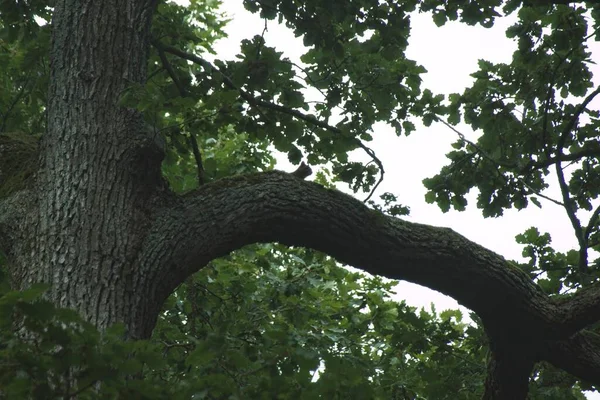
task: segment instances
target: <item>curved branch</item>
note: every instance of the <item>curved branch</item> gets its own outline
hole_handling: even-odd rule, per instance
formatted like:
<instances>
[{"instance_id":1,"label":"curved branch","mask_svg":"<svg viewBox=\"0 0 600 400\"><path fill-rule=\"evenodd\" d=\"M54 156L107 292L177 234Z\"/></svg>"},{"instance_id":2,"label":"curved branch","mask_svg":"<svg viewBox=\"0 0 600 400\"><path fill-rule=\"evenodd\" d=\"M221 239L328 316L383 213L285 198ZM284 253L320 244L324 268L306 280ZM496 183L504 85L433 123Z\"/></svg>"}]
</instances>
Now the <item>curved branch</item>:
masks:
<instances>
[{"instance_id":1,"label":"curved branch","mask_svg":"<svg viewBox=\"0 0 600 400\"><path fill-rule=\"evenodd\" d=\"M588 303L571 302L559 305L549 299L527 275L500 256L467 239L450 229L417 224L386 216L369 209L356 199L335 190L326 189L316 183L303 181L289 174L274 172L241 176L215 181L178 200L176 205L158 218L146 245L145 258L162 260L164 268L151 272L157 287L151 288L167 295L190 274L213 260L245 245L260 242L280 242L287 245L304 246L325 252L341 262L387 278L405 280L429 287L452 297L478 314L490 332L496 331L521 338L564 339L589 323L593 313Z\"/></svg>"},{"instance_id":2,"label":"curved branch","mask_svg":"<svg viewBox=\"0 0 600 400\"><path fill-rule=\"evenodd\" d=\"M491 340L514 343L527 347L534 358L548 361L584 379L591 380L600 365L595 355L600 344L591 351L592 339L584 332L576 333L600 318L600 292L597 287L589 287L562 304L552 300L522 271L499 255L467 239L450 229L418 224L387 216L366 207L362 202L342 193L279 171L238 176L212 182L191 193L168 202L155 219L136 265L140 265L149 284L142 287L133 284L146 295L164 299L191 274L211 261L245 245L260 242L279 242L287 245L308 247L325 252L341 262L384 277L409 281L434 289L452 297L479 315ZM566 362L558 354L564 355L574 362ZM496 374L493 383L503 376Z\"/></svg>"}]
</instances>

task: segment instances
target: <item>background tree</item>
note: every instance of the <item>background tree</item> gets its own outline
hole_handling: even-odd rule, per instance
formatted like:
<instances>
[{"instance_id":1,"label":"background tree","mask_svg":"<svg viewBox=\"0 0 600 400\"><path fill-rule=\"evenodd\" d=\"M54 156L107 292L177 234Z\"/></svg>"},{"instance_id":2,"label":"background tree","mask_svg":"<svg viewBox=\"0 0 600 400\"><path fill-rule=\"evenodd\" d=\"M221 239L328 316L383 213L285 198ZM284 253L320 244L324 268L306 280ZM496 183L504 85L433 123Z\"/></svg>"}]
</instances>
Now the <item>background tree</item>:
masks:
<instances>
[{"instance_id":1,"label":"background tree","mask_svg":"<svg viewBox=\"0 0 600 400\"><path fill-rule=\"evenodd\" d=\"M283 20L308 46L300 66L288 61L259 35L244 41L237 61L206 60L225 23L212 2L193 2L187 7L149 0L32 2L1 2L2 92L0 96L0 245L12 292L3 295L3 393L34 397L55 396L227 397L336 398L526 398L582 398L581 390L599 384L600 362L598 263L592 250L599 247L598 112L588 107L600 89L592 87L587 40L598 39L599 7L591 2L447 2L311 1L299 6L291 1L244 1L246 8L266 18ZM407 213L391 193L369 206L332 188L332 182L345 182L369 199L383 176L383 166L365 142L371 141L375 122L390 122L400 134L411 134L419 117L425 125L440 121L451 127L463 120L482 133L475 143L460 134L448 166L426 182L429 200L444 209L464 209L468 190L478 188L478 205L486 216L501 216L503 209L538 204L551 177L556 179L563 197L555 200L570 217L579 247L565 255L551 249L549 236L530 229L518 237L531 261L520 266L447 229L406 222L396 216ZM510 65L481 61L472 87L447 99L419 85L425 69L405 56L411 12L429 11L438 26L451 19L490 27L499 15L517 13L519 21L506 32L520 43ZM329 256L377 276L411 281L444 292L475 312L476 327L463 323L459 312L425 313L388 301L391 283L340 269ZM313 183L275 170L270 146L288 155L290 162L324 166ZM316 88L323 100L310 105L304 99L303 88ZM367 163L350 162L348 152L361 149L373 160ZM38 283L47 284L43 301Z\"/></svg>"}]
</instances>

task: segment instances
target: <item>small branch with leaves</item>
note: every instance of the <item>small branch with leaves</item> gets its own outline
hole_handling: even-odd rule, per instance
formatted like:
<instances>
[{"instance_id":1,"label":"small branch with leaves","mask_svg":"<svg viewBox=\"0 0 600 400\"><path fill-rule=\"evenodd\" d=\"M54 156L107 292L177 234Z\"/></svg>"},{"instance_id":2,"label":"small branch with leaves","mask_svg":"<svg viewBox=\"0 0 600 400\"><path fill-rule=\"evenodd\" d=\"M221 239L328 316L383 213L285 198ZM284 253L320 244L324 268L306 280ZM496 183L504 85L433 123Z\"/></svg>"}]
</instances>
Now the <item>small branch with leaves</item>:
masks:
<instances>
[{"instance_id":1,"label":"small branch with leaves","mask_svg":"<svg viewBox=\"0 0 600 400\"><path fill-rule=\"evenodd\" d=\"M205 172L199 147L195 135L190 131L188 138L194 157L196 163L198 184L202 186L205 182ZM164 50L160 47L156 47L163 66L168 73L179 92L181 97L187 97L188 93L181 83L167 58Z\"/></svg>"},{"instance_id":2,"label":"small branch with leaves","mask_svg":"<svg viewBox=\"0 0 600 400\"><path fill-rule=\"evenodd\" d=\"M570 195L569 188L565 178L561 162L560 161L555 164L559 185L563 199L564 206L577 238L579 246L579 267L582 272L587 271L588 263L588 232L589 228L597 217L597 212L593 215L588 228L584 230L576 214L576 210L574 202ZM583 102L578 105L573 114L564 128L558 141L555 153L556 158L560 160L563 155L563 149L568 139L576 125L579 118L588 105L600 92L600 85L585 98Z\"/></svg>"},{"instance_id":3,"label":"small branch with leaves","mask_svg":"<svg viewBox=\"0 0 600 400\"><path fill-rule=\"evenodd\" d=\"M338 128L320 120L313 116L305 114L297 110L286 107L270 102L258 99L243 89L236 86L234 82L224 73L217 67L211 63L195 55L161 43L155 39L152 39L153 46L160 50L180 57L193 62L201 66L208 71L216 71L221 77L225 85L231 89L236 90L242 99L246 100L250 106L258 110L259 114L268 120L264 114L260 109L262 107L292 116L303 121L338 135L342 135L342 131ZM357 146L367 153L380 170L380 177L364 201L368 201L383 180L385 172L382 162L376 155L374 151L363 143L360 139L354 138Z\"/></svg>"},{"instance_id":4,"label":"small branch with leaves","mask_svg":"<svg viewBox=\"0 0 600 400\"><path fill-rule=\"evenodd\" d=\"M496 165L511 168L516 167L512 164L507 164L495 159L487 153L487 152L474 142L467 139L463 133L458 130L453 126L446 121L440 118L436 119L457 134L461 140L476 150L476 152L489 161ZM517 176L516 179L529 189L531 193L536 195L557 205L563 206L563 203L543 194L537 190L531 187L526 181L521 178ZM497 171L502 177L502 172L498 170Z\"/></svg>"}]
</instances>

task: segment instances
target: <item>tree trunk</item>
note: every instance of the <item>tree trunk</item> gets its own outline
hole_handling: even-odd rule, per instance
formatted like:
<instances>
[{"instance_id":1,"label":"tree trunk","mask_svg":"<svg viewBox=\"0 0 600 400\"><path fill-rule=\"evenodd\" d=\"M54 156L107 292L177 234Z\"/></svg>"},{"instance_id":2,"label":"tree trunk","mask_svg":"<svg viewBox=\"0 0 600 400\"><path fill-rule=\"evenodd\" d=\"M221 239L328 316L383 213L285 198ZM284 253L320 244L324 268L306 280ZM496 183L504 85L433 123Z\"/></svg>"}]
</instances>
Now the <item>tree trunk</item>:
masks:
<instances>
[{"instance_id":1,"label":"tree trunk","mask_svg":"<svg viewBox=\"0 0 600 400\"><path fill-rule=\"evenodd\" d=\"M485 384L485 390L483 398L486 400L507 399L523 399L527 398L529 387L529 379L531 374L536 360L534 355L531 351L536 346L524 346L522 342L513 343L501 341L491 340L490 347L490 358L488 361L488 372Z\"/></svg>"},{"instance_id":2,"label":"tree trunk","mask_svg":"<svg viewBox=\"0 0 600 400\"><path fill-rule=\"evenodd\" d=\"M125 322L132 337L149 337L158 309L150 311L138 288L145 284L136 260L148 225L148 213L166 191L160 177L161 155L138 112L118 105L119 98L128 86L145 82L148 54L150 25L155 2L151 0L134 0L84 1L68 0L57 2L52 21L51 79L48 108L48 129L41 144L41 168L33 189L36 201L27 221L27 245L12 272L16 287L22 288L39 281L52 284L49 295L55 304L76 309L88 320L102 329L117 322Z\"/></svg>"},{"instance_id":3,"label":"tree trunk","mask_svg":"<svg viewBox=\"0 0 600 400\"><path fill-rule=\"evenodd\" d=\"M581 330L600 319L600 292L593 287L560 304L550 299L524 273L498 255L447 229L415 224L382 215L349 196L282 172L249 175L220 180L181 198L172 194L159 174L163 153L159 140L146 130L140 113L119 105L119 98L131 84L144 84L154 0L58 1L54 11L48 115L48 130L42 139L37 174L23 186L0 195L0 247L7 255L14 288L25 288L36 282L50 283L49 297L56 305L73 308L102 330L117 322L125 323L130 338L149 338L165 298L190 275L214 259L250 243L274 241L321 250L346 263L389 278L411 281L445 293L476 312L481 318L490 337L506 345L492 348L486 399L525 398L527 378L534 361L542 358L590 382L600 385L600 363L597 336ZM0 158L12 147L0 143ZM526 345L531 347L526 358L518 351Z\"/></svg>"}]
</instances>

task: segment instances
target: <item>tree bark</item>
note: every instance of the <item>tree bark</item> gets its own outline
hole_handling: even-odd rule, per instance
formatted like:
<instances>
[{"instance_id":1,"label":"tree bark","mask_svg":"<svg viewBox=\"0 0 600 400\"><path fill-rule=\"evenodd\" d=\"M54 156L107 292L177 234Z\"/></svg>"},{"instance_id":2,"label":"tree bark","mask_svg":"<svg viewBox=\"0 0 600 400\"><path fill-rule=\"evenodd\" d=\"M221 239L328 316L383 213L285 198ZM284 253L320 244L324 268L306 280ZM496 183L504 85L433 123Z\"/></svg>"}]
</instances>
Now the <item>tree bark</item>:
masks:
<instances>
[{"instance_id":1,"label":"tree bark","mask_svg":"<svg viewBox=\"0 0 600 400\"><path fill-rule=\"evenodd\" d=\"M17 244L19 256L12 269L13 282L18 289L39 281L50 283L49 298L57 305L76 309L87 319L102 329L116 322L127 322L132 337L147 337L153 324L136 289L138 282L134 281L135 260L147 226L149 208L167 191L160 176L161 154L149 132L145 132L142 116L135 110L119 106L119 99L130 84L144 84L148 55L150 22L155 5L155 0L99 1L64 0L56 3L52 20L51 77L47 107L48 129L41 142L40 171L31 190L35 200L26 219L23 243Z\"/></svg>"},{"instance_id":2,"label":"tree bark","mask_svg":"<svg viewBox=\"0 0 600 400\"><path fill-rule=\"evenodd\" d=\"M487 400L504 399L508 400L513 399L523 399L527 398L529 383L529 378L531 374L535 363L535 359L531 351L536 346L528 346L521 342L517 343L501 342L495 340L491 340L490 345L490 358L488 361L488 372L485 384L485 390L483 399Z\"/></svg>"},{"instance_id":3,"label":"tree bark","mask_svg":"<svg viewBox=\"0 0 600 400\"><path fill-rule=\"evenodd\" d=\"M150 24L155 0L65 1L57 2L54 13L51 76L48 110L48 130L40 146L39 170L24 186L0 198L0 247L7 255L14 288L25 288L36 282L50 283L49 297L56 305L73 308L102 330L118 321L127 325L129 338L149 338L165 298L190 275L211 261L247 244L277 241L287 245L311 247L370 273L421 284L451 296L480 316L492 343L505 343L492 348L486 399L525 398L527 379L534 361L545 360L581 378L600 385L600 342L594 334L581 330L600 319L600 292L595 286L561 303L552 300L522 271L498 255L470 241L450 229L417 224L382 215L349 196L279 171L221 179L181 198L170 192L159 173L163 152L159 142L145 128L139 112L118 105L121 94L133 83L145 83ZM518 349L528 348L526 358Z\"/></svg>"}]
</instances>

